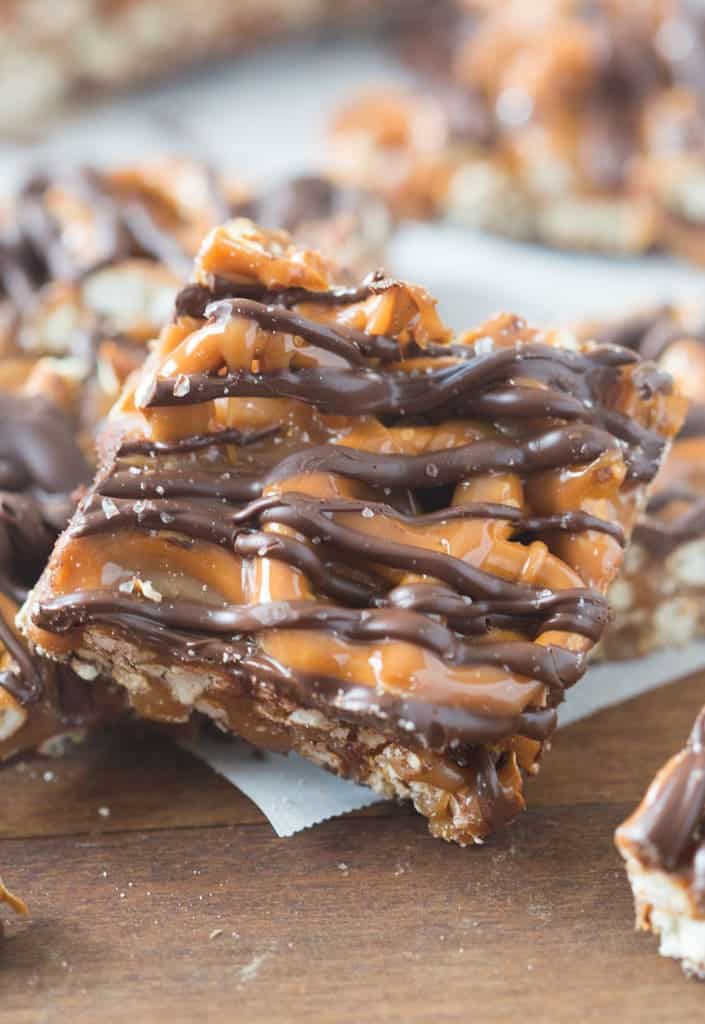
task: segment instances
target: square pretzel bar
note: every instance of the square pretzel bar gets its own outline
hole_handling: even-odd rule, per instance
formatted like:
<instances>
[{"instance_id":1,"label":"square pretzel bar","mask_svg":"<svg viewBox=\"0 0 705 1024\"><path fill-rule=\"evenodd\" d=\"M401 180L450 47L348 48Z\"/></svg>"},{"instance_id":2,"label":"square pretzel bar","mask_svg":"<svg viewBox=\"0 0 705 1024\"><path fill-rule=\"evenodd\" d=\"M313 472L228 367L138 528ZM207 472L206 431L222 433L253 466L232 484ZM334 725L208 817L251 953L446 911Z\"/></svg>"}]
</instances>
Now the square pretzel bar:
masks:
<instances>
[{"instance_id":1,"label":"square pretzel bar","mask_svg":"<svg viewBox=\"0 0 705 1024\"><path fill-rule=\"evenodd\" d=\"M366 783L385 795L411 798L436 835L463 843L478 841L523 808L522 775L535 770L565 688L576 682L607 620L606 589L620 566L625 542L684 409L669 377L624 348L578 341L563 332L538 332L509 314L454 338L423 288L377 274L354 287L337 283L335 269L317 253L296 246L288 236L237 219L210 233L199 252L192 282L184 291L148 362L115 405L102 440L102 467L21 615L28 638L43 654L108 674L125 688L138 715L179 723L197 714L263 747L298 752L333 771Z\"/></svg>"}]
</instances>

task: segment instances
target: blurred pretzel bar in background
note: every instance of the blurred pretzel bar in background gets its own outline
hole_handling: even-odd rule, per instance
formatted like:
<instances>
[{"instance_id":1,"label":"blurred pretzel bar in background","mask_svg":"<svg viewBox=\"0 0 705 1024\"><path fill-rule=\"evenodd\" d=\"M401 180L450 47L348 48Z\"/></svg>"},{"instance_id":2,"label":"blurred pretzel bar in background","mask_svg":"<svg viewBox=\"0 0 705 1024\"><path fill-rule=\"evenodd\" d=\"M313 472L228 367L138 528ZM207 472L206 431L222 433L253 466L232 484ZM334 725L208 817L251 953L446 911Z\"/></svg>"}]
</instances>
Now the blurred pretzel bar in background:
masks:
<instances>
[{"instance_id":1,"label":"blurred pretzel bar in background","mask_svg":"<svg viewBox=\"0 0 705 1024\"><path fill-rule=\"evenodd\" d=\"M660 955L679 959L686 974L705 980L705 708L696 720L685 748L668 762L657 775L638 808L616 832L617 847L624 858L635 901L638 928L652 932L660 938Z\"/></svg>"},{"instance_id":2,"label":"blurred pretzel bar in background","mask_svg":"<svg viewBox=\"0 0 705 1024\"><path fill-rule=\"evenodd\" d=\"M699 262L705 262L705 8L695 0L535 0L499 0L491 3L469 2L453 17L432 19L437 30L416 34L406 51L417 76L418 87L369 90L343 107L333 123L330 138L330 168L341 181L366 185L385 195L402 216L443 217L508 236L569 248L635 253L657 248L672 251Z\"/></svg>"},{"instance_id":3,"label":"blurred pretzel bar in background","mask_svg":"<svg viewBox=\"0 0 705 1024\"><path fill-rule=\"evenodd\" d=\"M537 332L507 313L457 338L445 327L425 289L374 273L353 287L320 254L295 245L289 236L239 218L211 232L198 254L193 280L176 299L176 312L142 370L127 386L102 433L100 470L20 618L37 651L118 681L138 715L168 722L185 722L196 713L264 748L297 752L341 775L355 778L387 796L411 798L436 836L466 844L481 839L523 809L523 775L534 773L565 688L576 682L607 620L606 588L620 567L625 542L684 409L669 377L624 348L578 342L566 332Z\"/></svg>"},{"instance_id":4,"label":"blurred pretzel bar in background","mask_svg":"<svg viewBox=\"0 0 705 1024\"><path fill-rule=\"evenodd\" d=\"M638 522L620 575L609 590L612 621L598 650L601 657L612 660L642 656L660 648L680 647L705 635L705 306L686 307L664 306L644 310L614 322L589 322L578 327L578 336L626 346L656 363L674 377L680 390L689 400L688 414Z\"/></svg>"},{"instance_id":5,"label":"blurred pretzel bar in background","mask_svg":"<svg viewBox=\"0 0 705 1024\"><path fill-rule=\"evenodd\" d=\"M340 188L318 177L296 177L254 195L240 180L221 174L207 164L181 159L164 159L116 168L70 167L27 177L6 207L0 238L0 360L12 360L16 373L23 363L37 376L36 360L42 357L49 376L62 378L64 391L73 393L76 423L85 449L91 452L96 425L110 408L128 374L144 361L149 343L169 315L178 286L188 277L192 260L205 233L233 211L246 210L268 223L282 222L299 237L329 252L335 251L353 275L375 268L382 260L391 222L383 201L354 189Z\"/></svg>"},{"instance_id":6,"label":"blurred pretzel bar in background","mask_svg":"<svg viewBox=\"0 0 705 1024\"><path fill-rule=\"evenodd\" d=\"M11 361L0 363L0 761L25 750L38 749L46 753L59 753L67 741L80 739L87 730L119 714L125 703L118 689L91 676L90 684L68 665L53 664L39 658L29 650L13 624L19 607L45 566L55 540L68 521L74 507L73 490L86 483L92 471L77 443L71 415L60 404L64 384L58 375L54 380L45 366L25 377L26 366L17 374Z\"/></svg>"},{"instance_id":7,"label":"blurred pretzel bar in background","mask_svg":"<svg viewBox=\"0 0 705 1024\"><path fill-rule=\"evenodd\" d=\"M0 12L0 66L3 70L3 89L0 95L0 133L32 135L40 124L92 96L106 94L169 77L186 68L223 59L286 38L354 28L377 28L387 22L401 22L444 5L438 0L332 0L212 0L205 4L158 0L8 0Z\"/></svg>"}]
</instances>

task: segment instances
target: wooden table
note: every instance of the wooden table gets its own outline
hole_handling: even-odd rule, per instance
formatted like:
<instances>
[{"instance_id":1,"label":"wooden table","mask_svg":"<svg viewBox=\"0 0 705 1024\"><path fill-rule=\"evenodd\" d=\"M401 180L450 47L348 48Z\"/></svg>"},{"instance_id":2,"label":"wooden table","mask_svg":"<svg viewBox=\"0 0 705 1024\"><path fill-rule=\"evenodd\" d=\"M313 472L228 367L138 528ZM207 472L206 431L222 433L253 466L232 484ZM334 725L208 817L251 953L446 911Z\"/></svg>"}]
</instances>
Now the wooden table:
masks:
<instances>
[{"instance_id":1,"label":"wooden table","mask_svg":"<svg viewBox=\"0 0 705 1024\"><path fill-rule=\"evenodd\" d=\"M604 712L561 733L539 779L529 785L530 809L514 826L481 848L462 850L429 838L422 818L387 803L280 840L248 799L166 740L132 734L99 738L64 760L11 766L0 774L0 863L6 881L30 902L32 918L11 922L0 956L0 1020L5 1024L90 1024L217 1021L374 1024L506 1021L603 1022L702 1021L705 1015L705 987L684 979L677 964L657 957L654 939L633 933L631 896L611 838L614 827L634 805L657 766L681 744L705 695L705 674Z\"/></svg>"}]
</instances>

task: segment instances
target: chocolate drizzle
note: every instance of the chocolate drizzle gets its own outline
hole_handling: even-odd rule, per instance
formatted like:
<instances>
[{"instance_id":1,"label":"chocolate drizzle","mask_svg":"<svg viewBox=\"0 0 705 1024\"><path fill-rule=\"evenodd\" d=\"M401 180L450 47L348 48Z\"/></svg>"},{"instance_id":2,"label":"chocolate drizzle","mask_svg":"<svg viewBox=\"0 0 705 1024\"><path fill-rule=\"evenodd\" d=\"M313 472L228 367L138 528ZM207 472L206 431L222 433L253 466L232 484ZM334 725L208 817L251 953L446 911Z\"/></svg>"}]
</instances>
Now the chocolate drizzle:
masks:
<instances>
[{"instance_id":1,"label":"chocolate drizzle","mask_svg":"<svg viewBox=\"0 0 705 1024\"><path fill-rule=\"evenodd\" d=\"M662 769L650 787L641 805L634 814L618 831L618 840L645 866L683 875L692 882L694 897L705 911L705 708L696 720L685 748Z\"/></svg>"},{"instance_id":2,"label":"chocolate drizzle","mask_svg":"<svg viewBox=\"0 0 705 1024\"><path fill-rule=\"evenodd\" d=\"M584 652L534 640L543 634L564 632L595 642L608 621L605 596L586 587L558 590L507 580L451 555L355 527L374 516L405 531L464 520L510 525L509 537L542 539L594 531L623 544L622 527L580 511L530 516L511 506L482 501L448 507L442 490L479 474L510 472L525 478L547 470L590 465L608 456L624 461L633 481L652 479L664 447L660 436L614 410L611 399L626 368L645 397L671 391L670 379L653 368L636 366L634 353L608 344L571 352L535 340L481 352L471 345L416 344L312 319L293 308L303 303L336 306L358 303L399 284L374 274L358 288L310 292L299 289L272 290L215 279L212 289L190 284L177 298L177 313L224 327L235 317L255 322L262 332L296 336L335 364L274 370L200 373L144 379L135 395L139 408L189 406L223 397L290 398L335 416L377 416L390 425L468 420L505 424L505 433L422 454L375 452L331 442L275 451L272 431L258 436L228 429L167 442L125 440L81 507L68 533L71 539L136 530L181 545L207 541L245 559L270 558L300 571L323 600L289 600L250 605L166 597L156 602L108 588L43 597L33 610L33 621L56 634L97 624L127 637L135 635L185 661L214 661L247 691L269 679L293 690L304 704L327 702L388 730L395 728L388 715L409 719L425 743L440 751L452 737L467 755L471 746L517 734L545 738L556 720L552 709L584 671ZM543 683L549 707L528 707L515 716L477 701L470 686L438 703L334 680L311 680L265 654L257 639L269 630L320 630L353 643L403 642L421 648L450 666L482 666ZM309 474L328 474L359 483L375 495L389 494L389 500L325 499L280 489L289 479ZM221 460L193 461L198 454L227 445L248 446L247 469L231 472ZM488 635L505 628L527 638L503 642ZM432 512L418 505L422 493L437 495ZM390 586L389 572L421 578ZM404 366L412 358L423 360L422 371ZM531 420L531 432L509 428Z\"/></svg>"},{"instance_id":3,"label":"chocolate drizzle","mask_svg":"<svg viewBox=\"0 0 705 1024\"><path fill-rule=\"evenodd\" d=\"M215 320L236 315L252 319L264 330L292 333L311 345L340 356L348 366L289 369L264 373L246 372L190 375L188 389L179 389L176 378L153 378L141 387L136 399L141 408L195 404L221 397L271 397L293 399L311 404L324 413L390 417L429 416L437 412L454 417L521 419L539 417L584 420L581 427L566 426L543 439L534 439L525 444L492 442L485 469L514 468L527 470L574 462L588 462L617 443L606 431L623 441L630 477L639 480L652 480L664 449L658 434L603 406L599 397L615 386L618 369L635 361L632 352L612 346L598 347L588 354L565 351L537 343L480 354L461 348L462 362L416 373L384 369L383 360L403 358L404 352L396 340L336 326L322 325L284 309L238 297L206 306L206 314ZM648 394L670 392L671 378L652 367L642 368L639 386ZM438 458L439 475L453 464L477 473L484 467L463 462L468 453L445 452ZM459 353L459 347L431 346L423 352L438 359ZM515 386L515 376L528 375L545 385L541 389ZM345 475L353 468L354 454L327 453L325 459L349 459ZM417 472L406 486L419 486L424 482ZM298 459L316 459L315 453L303 452ZM376 476L384 471L375 465Z\"/></svg>"},{"instance_id":4,"label":"chocolate drizzle","mask_svg":"<svg viewBox=\"0 0 705 1024\"><path fill-rule=\"evenodd\" d=\"M208 286L194 283L186 285L178 294L175 301L175 316L191 316L197 319L205 317L207 308L215 303L232 299L235 290L239 300L248 299L268 305L273 304L284 309L303 303L315 303L327 306L348 305L364 301L371 296L381 294L399 285L399 281L388 277L381 271L373 271L365 277L359 287L338 286L326 290L316 291L299 287L290 287L275 289L256 283L239 283L236 289L230 280L215 275Z\"/></svg>"}]
</instances>

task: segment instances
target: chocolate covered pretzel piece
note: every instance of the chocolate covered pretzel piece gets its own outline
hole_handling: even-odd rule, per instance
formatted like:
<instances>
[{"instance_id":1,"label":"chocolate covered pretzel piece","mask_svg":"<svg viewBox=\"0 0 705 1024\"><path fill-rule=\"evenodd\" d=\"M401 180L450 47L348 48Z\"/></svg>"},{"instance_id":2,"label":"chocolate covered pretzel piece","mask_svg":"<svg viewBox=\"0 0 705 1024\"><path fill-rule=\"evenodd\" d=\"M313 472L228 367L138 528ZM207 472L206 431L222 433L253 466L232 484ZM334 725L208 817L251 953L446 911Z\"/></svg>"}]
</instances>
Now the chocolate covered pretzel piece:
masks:
<instances>
[{"instance_id":1,"label":"chocolate covered pretzel piece","mask_svg":"<svg viewBox=\"0 0 705 1024\"><path fill-rule=\"evenodd\" d=\"M705 708L695 722L686 746L663 767L650 786L641 804L616 833L617 847L624 858L635 901L637 926L660 937L660 955L679 959L686 973L705 981Z\"/></svg>"},{"instance_id":2,"label":"chocolate covered pretzel piece","mask_svg":"<svg viewBox=\"0 0 705 1024\"><path fill-rule=\"evenodd\" d=\"M143 369L113 409L102 443L101 468L22 614L23 627L32 643L49 656L110 675L126 689L137 714L178 723L197 713L265 748L296 751L339 774L357 779L386 795L412 799L435 835L462 843L478 842L524 807L521 776L535 771L565 689L577 681L607 620L606 589L618 569L634 520L684 410L668 376L623 347L578 342L563 332L539 332L508 314L455 338L436 314L435 303L421 287L373 274L357 286L343 285L320 255L296 246L288 236L236 219L211 232L200 250L192 282L177 298L176 311Z\"/></svg>"}]
</instances>

